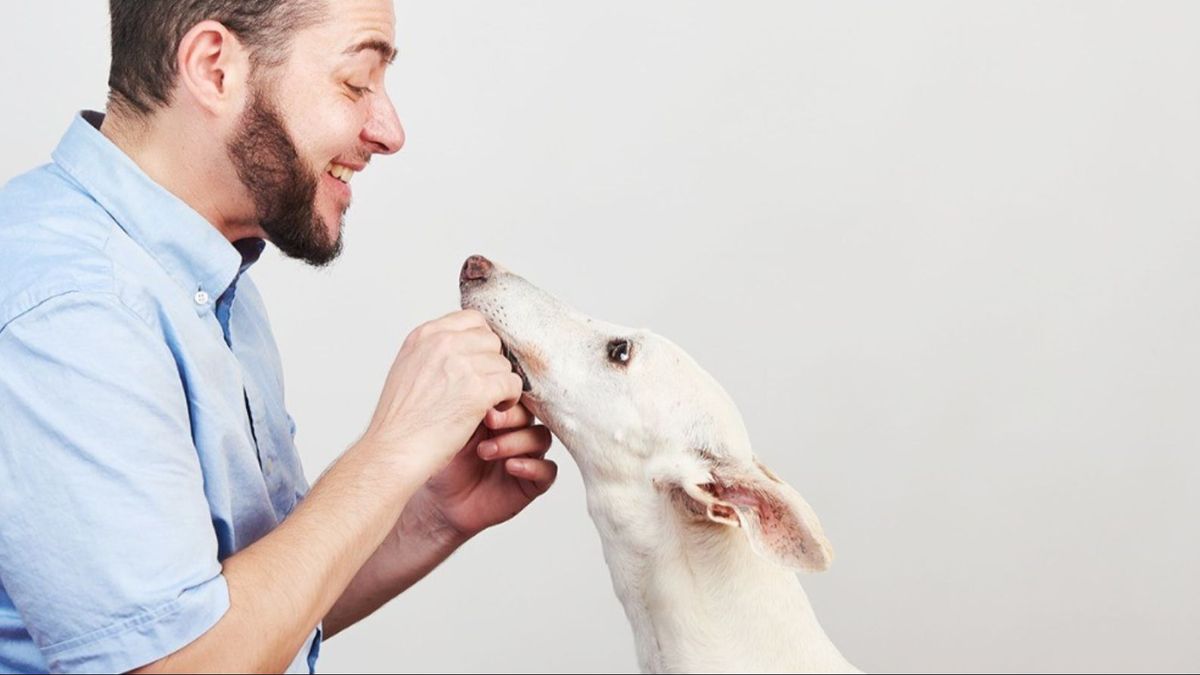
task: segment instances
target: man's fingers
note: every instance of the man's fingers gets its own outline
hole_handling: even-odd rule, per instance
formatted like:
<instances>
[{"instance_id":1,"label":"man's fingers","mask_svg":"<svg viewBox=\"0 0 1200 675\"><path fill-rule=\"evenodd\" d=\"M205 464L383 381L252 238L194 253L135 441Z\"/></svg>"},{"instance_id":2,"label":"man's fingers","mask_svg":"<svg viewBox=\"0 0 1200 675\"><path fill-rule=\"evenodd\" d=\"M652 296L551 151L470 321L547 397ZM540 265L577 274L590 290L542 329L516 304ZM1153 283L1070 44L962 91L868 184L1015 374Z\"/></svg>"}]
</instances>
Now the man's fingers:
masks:
<instances>
[{"instance_id":1,"label":"man's fingers","mask_svg":"<svg viewBox=\"0 0 1200 675\"><path fill-rule=\"evenodd\" d=\"M492 408L506 408L517 405L523 393L523 379L512 371L502 373L496 373L489 376L488 381L488 392Z\"/></svg>"},{"instance_id":2,"label":"man's fingers","mask_svg":"<svg viewBox=\"0 0 1200 675\"><path fill-rule=\"evenodd\" d=\"M557 464L550 460L523 458L515 458L506 460L505 467L507 472L514 477L528 481L530 487L526 488L526 495L532 499L546 492L554 484L557 474Z\"/></svg>"},{"instance_id":3,"label":"man's fingers","mask_svg":"<svg viewBox=\"0 0 1200 675\"><path fill-rule=\"evenodd\" d=\"M478 454L482 459L489 460L518 457L527 455L532 456L544 455L553 442L549 429L544 426L539 425L524 428L481 441L478 446Z\"/></svg>"},{"instance_id":4,"label":"man's fingers","mask_svg":"<svg viewBox=\"0 0 1200 675\"><path fill-rule=\"evenodd\" d=\"M534 418L532 414L522 405L518 403L504 410L493 409L488 411L483 422L488 428L494 430L513 429L530 426Z\"/></svg>"}]
</instances>

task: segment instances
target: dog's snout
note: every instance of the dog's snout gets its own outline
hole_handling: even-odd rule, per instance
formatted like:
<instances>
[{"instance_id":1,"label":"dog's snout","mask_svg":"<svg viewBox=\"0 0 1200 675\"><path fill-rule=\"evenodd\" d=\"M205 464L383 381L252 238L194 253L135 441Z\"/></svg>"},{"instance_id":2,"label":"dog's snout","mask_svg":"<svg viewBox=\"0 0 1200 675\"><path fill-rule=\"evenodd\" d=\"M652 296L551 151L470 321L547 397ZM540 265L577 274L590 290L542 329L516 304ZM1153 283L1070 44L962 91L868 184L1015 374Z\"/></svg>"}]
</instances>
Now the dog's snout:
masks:
<instances>
[{"instance_id":1,"label":"dog's snout","mask_svg":"<svg viewBox=\"0 0 1200 675\"><path fill-rule=\"evenodd\" d=\"M460 286L463 287L484 283L490 278L495 268L492 262L480 255L472 255L465 262L460 273Z\"/></svg>"}]
</instances>

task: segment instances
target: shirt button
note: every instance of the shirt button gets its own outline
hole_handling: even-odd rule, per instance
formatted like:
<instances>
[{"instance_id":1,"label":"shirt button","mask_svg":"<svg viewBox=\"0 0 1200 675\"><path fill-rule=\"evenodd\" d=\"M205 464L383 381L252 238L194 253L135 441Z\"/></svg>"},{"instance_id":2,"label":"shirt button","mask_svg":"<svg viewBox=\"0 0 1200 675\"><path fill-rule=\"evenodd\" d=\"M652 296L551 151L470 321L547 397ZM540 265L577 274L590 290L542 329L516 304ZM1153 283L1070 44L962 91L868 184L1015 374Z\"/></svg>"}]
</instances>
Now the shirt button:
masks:
<instances>
[{"instance_id":1,"label":"shirt button","mask_svg":"<svg viewBox=\"0 0 1200 675\"><path fill-rule=\"evenodd\" d=\"M202 290L198 290L194 296L194 300L196 304L201 305L207 305L210 299L208 293Z\"/></svg>"}]
</instances>

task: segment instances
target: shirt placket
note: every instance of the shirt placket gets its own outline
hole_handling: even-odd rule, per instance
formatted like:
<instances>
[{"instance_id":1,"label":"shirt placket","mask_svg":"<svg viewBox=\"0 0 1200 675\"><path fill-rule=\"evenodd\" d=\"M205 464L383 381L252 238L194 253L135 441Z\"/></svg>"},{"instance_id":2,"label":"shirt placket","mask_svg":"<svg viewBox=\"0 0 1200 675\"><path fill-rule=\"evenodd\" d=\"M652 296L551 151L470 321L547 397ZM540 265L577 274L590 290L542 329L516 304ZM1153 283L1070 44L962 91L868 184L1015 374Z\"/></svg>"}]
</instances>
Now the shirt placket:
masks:
<instances>
[{"instance_id":1,"label":"shirt placket","mask_svg":"<svg viewBox=\"0 0 1200 675\"><path fill-rule=\"evenodd\" d=\"M231 355L237 364L241 377L245 409L251 437L254 444L259 465L267 485L268 491L273 497L278 490L278 478L275 468L275 461L270 450L259 439L264 437L258 428L256 410L261 410L258 394L255 390L253 380L248 377L233 348L232 323L232 314L236 293L236 279L217 301L215 313Z\"/></svg>"}]
</instances>

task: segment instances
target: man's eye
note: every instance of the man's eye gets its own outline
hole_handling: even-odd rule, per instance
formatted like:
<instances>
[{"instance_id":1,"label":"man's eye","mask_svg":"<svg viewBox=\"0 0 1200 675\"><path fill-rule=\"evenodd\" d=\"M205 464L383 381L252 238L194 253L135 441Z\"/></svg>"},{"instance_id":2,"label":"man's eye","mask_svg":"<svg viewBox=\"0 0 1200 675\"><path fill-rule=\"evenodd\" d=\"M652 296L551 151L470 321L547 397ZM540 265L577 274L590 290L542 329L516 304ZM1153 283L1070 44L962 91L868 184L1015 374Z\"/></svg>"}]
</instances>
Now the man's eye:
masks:
<instances>
[{"instance_id":1,"label":"man's eye","mask_svg":"<svg viewBox=\"0 0 1200 675\"><path fill-rule=\"evenodd\" d=\"M349 83L344 84L356 97L360 98L364 96L368 93L371 93L371 89L368 87L358 87L353 85Z\"/></svg>"}]
</instances>

